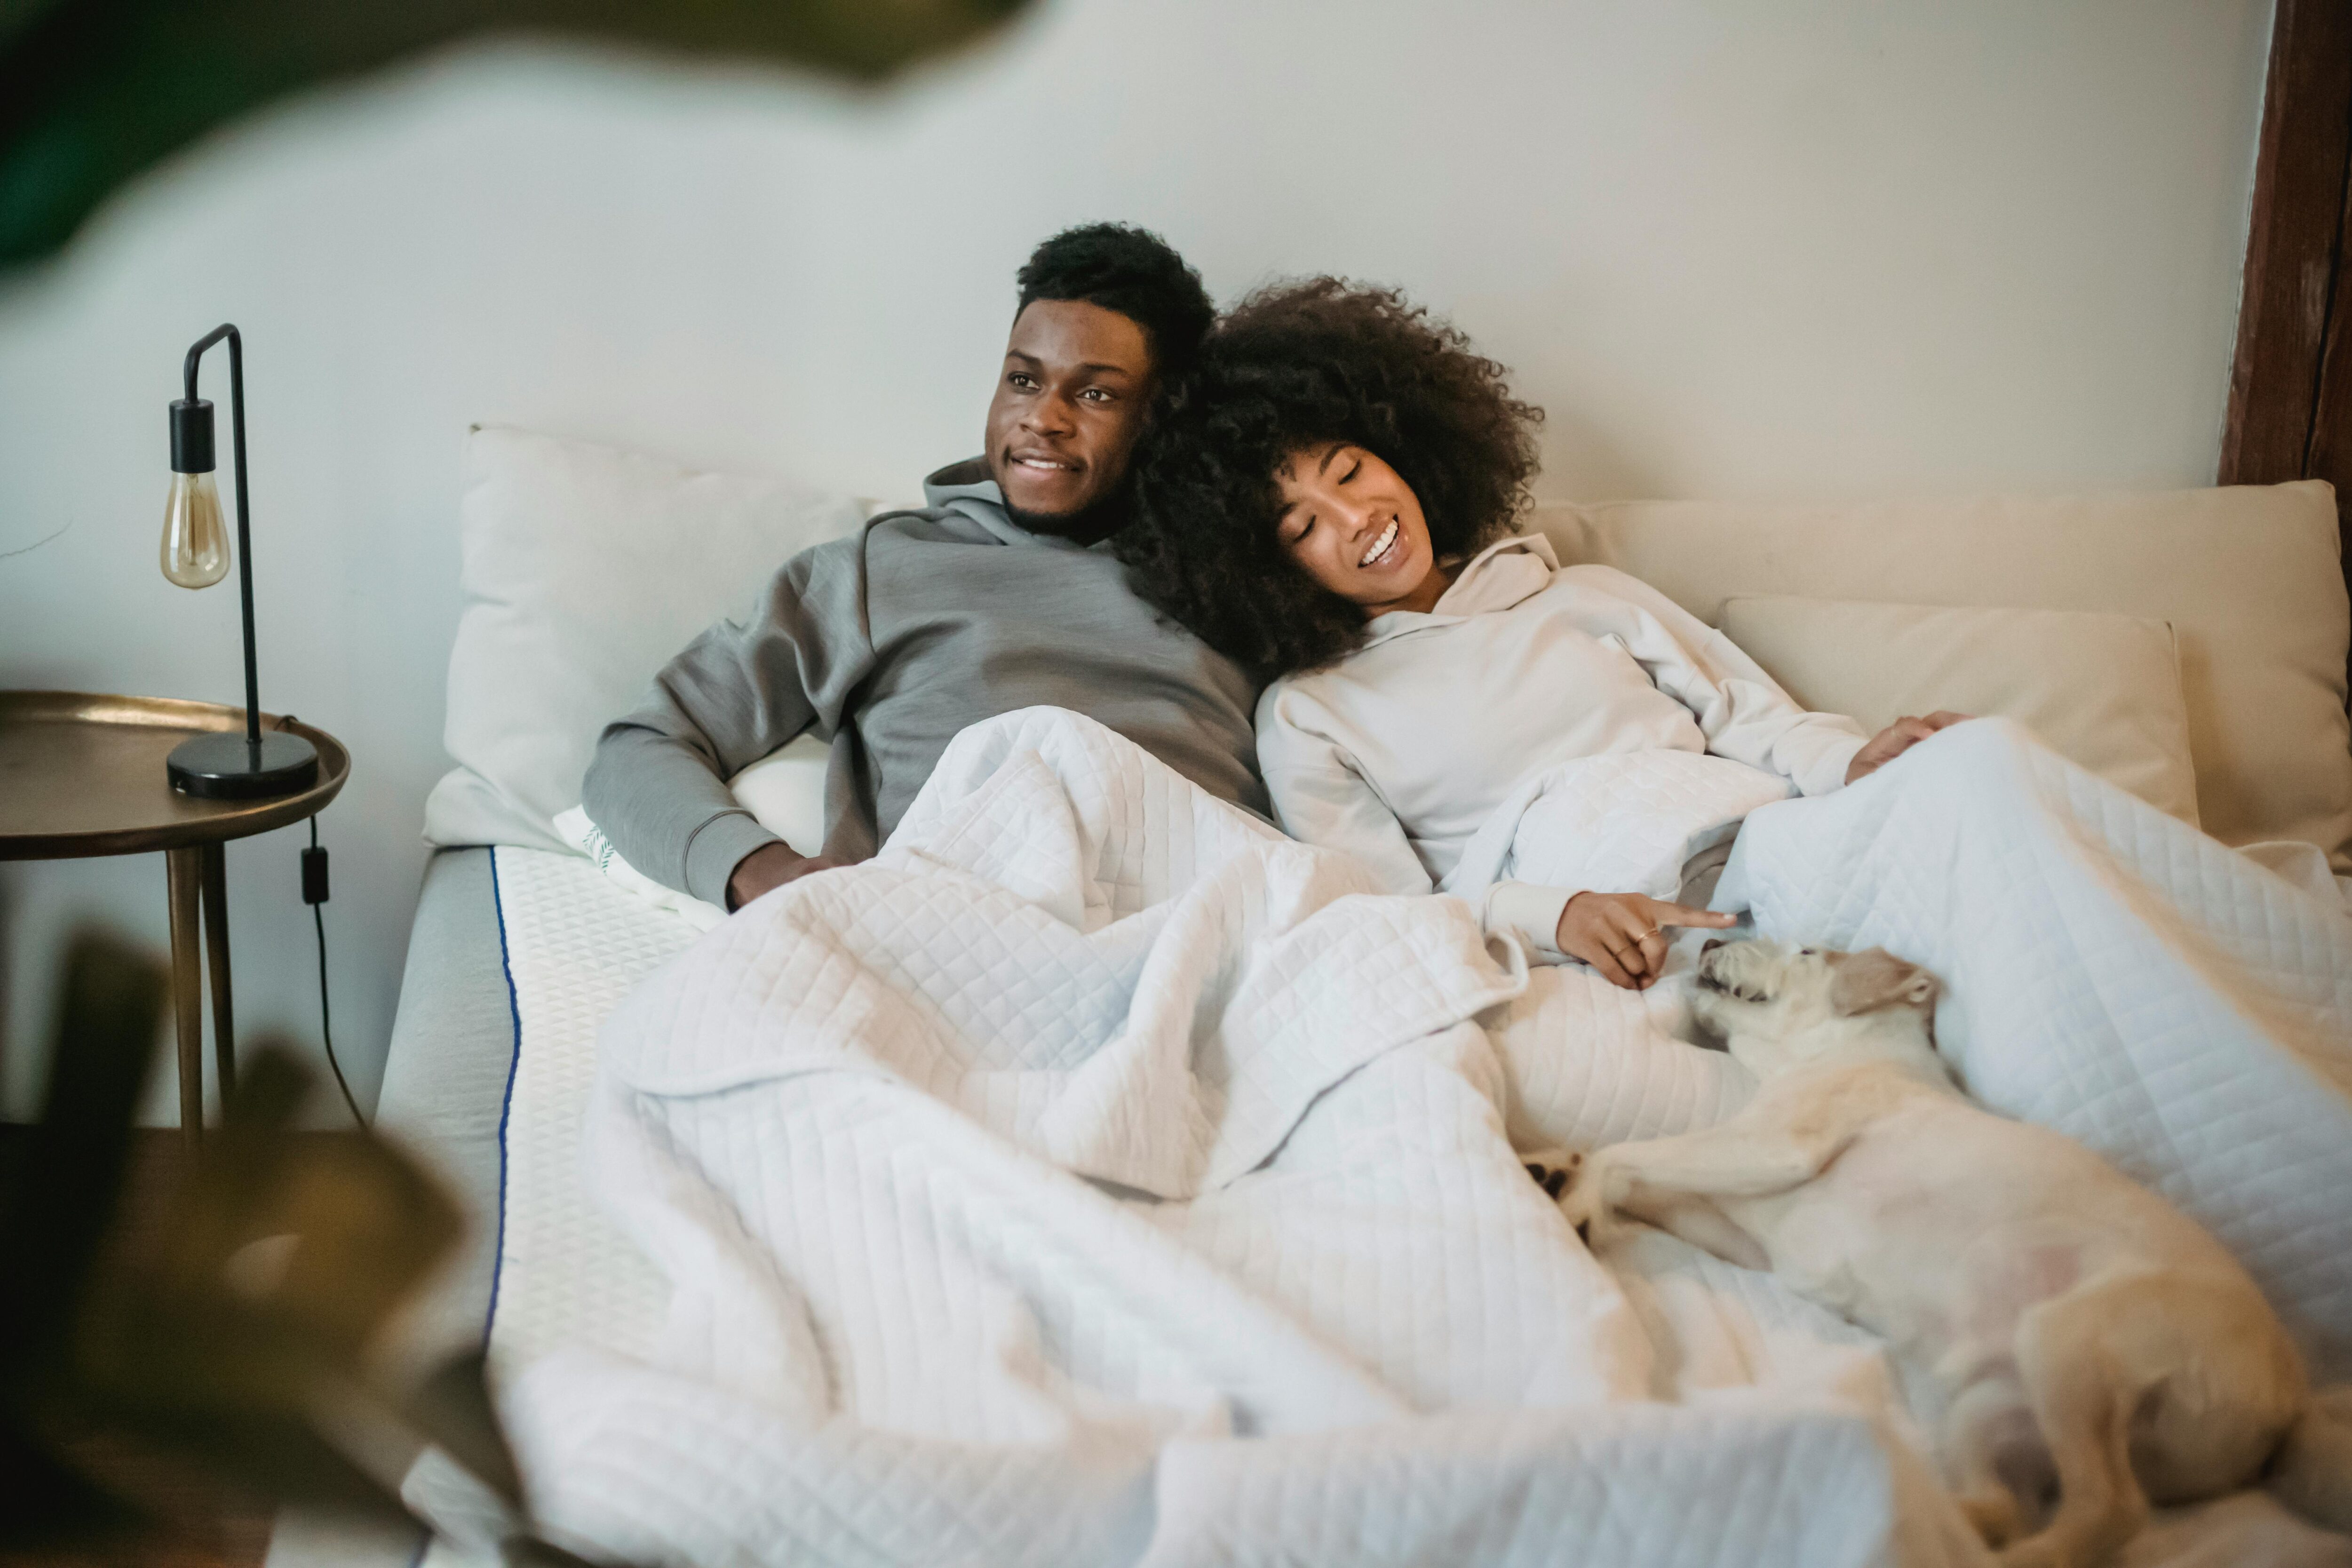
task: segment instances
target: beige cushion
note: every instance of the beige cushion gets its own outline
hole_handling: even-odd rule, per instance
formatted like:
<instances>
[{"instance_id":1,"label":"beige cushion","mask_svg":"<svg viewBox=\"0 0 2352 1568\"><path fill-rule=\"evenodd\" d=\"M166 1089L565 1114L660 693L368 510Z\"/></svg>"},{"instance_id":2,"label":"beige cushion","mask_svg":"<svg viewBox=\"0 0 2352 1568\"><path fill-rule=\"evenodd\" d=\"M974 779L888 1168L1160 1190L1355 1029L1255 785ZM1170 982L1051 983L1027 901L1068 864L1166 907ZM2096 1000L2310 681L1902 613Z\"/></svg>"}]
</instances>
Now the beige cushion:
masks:
<instances>
[{"instance_id":1,"label":"beige cushion","mask_svg":"<svg viewBox=\"0 0 2352 1568\"><path fill-rule=\"evenodd\" d=\"M1874 733L1904 714L1923 715L1940 708L2018 720L2063 756L2192 826L2199 821L2186 708L2181 696L2172 629L2161 621L2093 612L1948 607L1775 596L1734 597L1725 604L1720 628L1808 709L1852 715Z\"/></svg>"},{"instance_id":2,"label":"beige cushion","mask_svg":"<svg viewBox=\"0 0 2352 1568\"><path fill-rule=\"evenodd\" d=\"M2327 848L2339 870L2352 868L2352 732L2345 712L2346 652L2352 626L2341 570L2333 493L2324 482L2304 481L2280 486L2074 498L1951 500L1829 506L1647 501L1539 508L1535 521L1559 545L1563 560L1610 563L1648 581L1711 625L1731 596L1788 595L1929 605L2100 611L2168 622L2175 630L2203 827L2228 844L2296 838Z\"/></svg>"}]
</instances>

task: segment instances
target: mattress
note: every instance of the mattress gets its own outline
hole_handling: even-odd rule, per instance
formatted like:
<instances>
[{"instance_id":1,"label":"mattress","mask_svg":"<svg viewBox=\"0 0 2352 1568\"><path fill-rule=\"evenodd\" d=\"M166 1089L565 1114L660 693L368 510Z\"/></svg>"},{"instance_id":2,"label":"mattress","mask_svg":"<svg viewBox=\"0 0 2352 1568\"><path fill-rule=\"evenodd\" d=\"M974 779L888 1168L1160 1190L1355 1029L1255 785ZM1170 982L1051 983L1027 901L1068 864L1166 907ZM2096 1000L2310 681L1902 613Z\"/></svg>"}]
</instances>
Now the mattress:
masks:
<instances>
[{"instance_id":1,"label":"mattress","mask_svg":"<svg viewBox=\"0 0 2352 1568\"><path fill-rule=\"evenodd\" d=\"M661 1280L592 1205L576 1176L581 1111L593 1075L595 1028L614 1001L695 934L683 922L618 889L579 858L514 847L443 849L429 862L415 914L375 1126L404 1145L459 1196L472 1221L461 1249L404 1326L401 1354L420 1362L488 1345L495 1376L540 1347L571 1339L627 1351L647 1334L663 1301ZM407 1568L425 1553L425 1542L415 1531L357 1531L347 1521L286 1511L273 1534L268 1568Z\"/></svg>"},{"instance_id":2,"label":"mattress","mask_svg":"<svg viewBox=\"0 0 2352 1568\"><path fill-rule=\"evenodd\" d=\"M487 1339L493 1384L552 1348L577 1343L634 1354L648 1349L668 1297L665 1279L614 1228L581 1179L583 1122L596 1074L598 1028L614 1005L659 964L691 943L698 933L684 921L618 888L583 858L501 847L492 852L506 972L519 1031L530 1047L515 1053L504 1099L502 1207Z\"/></svg>"}]
</instances>

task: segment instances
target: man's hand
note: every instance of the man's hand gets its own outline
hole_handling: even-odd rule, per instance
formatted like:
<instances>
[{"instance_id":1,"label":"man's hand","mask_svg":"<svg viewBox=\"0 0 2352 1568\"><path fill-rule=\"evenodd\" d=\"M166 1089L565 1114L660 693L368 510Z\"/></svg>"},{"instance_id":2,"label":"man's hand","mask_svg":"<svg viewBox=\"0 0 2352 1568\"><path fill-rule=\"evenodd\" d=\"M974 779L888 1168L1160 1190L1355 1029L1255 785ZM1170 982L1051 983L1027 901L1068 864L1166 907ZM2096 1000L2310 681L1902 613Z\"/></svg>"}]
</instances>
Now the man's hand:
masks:
<instances>
[{"instance_id":1,"label":"man's hand","mask_svg":"<svg viewBox=\"0 0 2352 1568\"><path fill-rule=\"evenodd\" d=\"M1612 984L1626 989L1647 989L1662 975L1667 947L1663 927L1727 928L1737 924L1737 916L1686 907L1641 895L1586 891L1570 898L1559 922L1556 944L1562 952L1588 963Z\"/></svg>"},{"instance_id":2,"label":"man's hand","mask_svg":"<svg viewBox=\"0 0 2352 1568\"><path fill-rule=\"evenodd\" d=\"M822 870L835 868L844 863L823 856L803 857L780 840L755 850L739 862L730 875L727 888L727 906L730 913L772 889Z\"/></svg>"},{"instance_id":3,"label":"man's hand","mask_svg":"<svg viewBox=\"0 0 2352 1568\"><path fill-rule=\"evenodd\" d=\"M1866 742L1850 763L1844 781L1848 785L1869 774L1937 732L1954 724L1969 720L1972 715L1939 710L1925 718L1901 717Z\"/></svg>"}]
</instances>

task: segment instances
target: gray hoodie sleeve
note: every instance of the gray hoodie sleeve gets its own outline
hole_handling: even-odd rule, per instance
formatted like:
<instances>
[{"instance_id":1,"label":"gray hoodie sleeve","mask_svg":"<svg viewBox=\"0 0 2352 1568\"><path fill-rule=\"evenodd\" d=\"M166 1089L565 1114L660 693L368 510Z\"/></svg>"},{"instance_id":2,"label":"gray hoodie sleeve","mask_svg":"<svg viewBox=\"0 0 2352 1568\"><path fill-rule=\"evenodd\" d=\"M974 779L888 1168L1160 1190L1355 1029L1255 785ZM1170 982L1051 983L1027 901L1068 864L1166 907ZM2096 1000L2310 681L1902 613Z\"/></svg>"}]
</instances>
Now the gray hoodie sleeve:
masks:
<instances>
[{"instance_id":1,"label":"gray hoodie sleeve","mask_svg":"<svg viewBox=\"0 0 2352 1568\"><path fill-rule=\"evenodd\" d=\"M872 649L865 606L864 532L803 552L781 569L744 619L714 625L662 668L641 707L604 729L583 785L584 809L625 859L648 877L725 908L727 881L743 857L777 839L736 802L725 780L812 727L829 741L841 724L845 700L872 665Z\"/></svg>"}]
</instances>

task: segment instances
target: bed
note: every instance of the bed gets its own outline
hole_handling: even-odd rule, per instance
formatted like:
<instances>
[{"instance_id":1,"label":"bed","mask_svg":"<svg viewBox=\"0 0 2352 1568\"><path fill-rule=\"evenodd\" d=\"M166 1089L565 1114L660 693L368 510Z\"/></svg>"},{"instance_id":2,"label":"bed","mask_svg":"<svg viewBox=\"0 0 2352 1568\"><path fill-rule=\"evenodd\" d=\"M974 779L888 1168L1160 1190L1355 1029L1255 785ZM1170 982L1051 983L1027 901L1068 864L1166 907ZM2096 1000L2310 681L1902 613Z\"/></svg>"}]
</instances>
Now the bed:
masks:
<instances>
[{"instance_id":1,"label":"bed","mask_svg":"<svg viewBox=\"0 0 2352 1568\"><path fill-rule=\"evenodd\" d=\"M599 1024L632 986L693 943L709 913L646 900L559 829L598 718L621 707L651 668L790 551L855 524L860 505L777 480L687 474L656 460L504 430L475 435L467 521L468 617L453 660L449 742L461 766L436 794L427 832L440 842L421 897L382 1103L383 1124L420 1146L485 1217L468 1254L415 1325L420 1343L488 1343L502 1380L565 1346L640 1356L655 1342L668 1291L663 1274L622 1237L579 1175ZM2242 846L2313 895L2342 900L2352 827L2352 758L2343 714L2347 613L2326 486L2157 496L1803 510L1672 505L1549 509L1538 519L1568 557L1623 566L1726 629L1805 701L1875 721L1935 704L2010 714L2150 805ZM1704 1531L1610 1503L1607 1479L1655 1466L1682 1439L1629 1428L1579 1453L1593 1481L1582 1519L1607 1526L1588 1546L1623 1562L1969 1560L1895 1440L1851 1415L1721 1415L1720 1394L1803 1380L1822 1387L1883 1375L1860 1333L1749 1276L1660 1239L1609 1263L1646 1336L1672 1345L1671 1368L1649 1391L1717 1423L1719 1520ZM1612 1078L1602 1137L1714 1115L1737 1090L1707 1066L1683 1059L1645 1076ZM2151 1533L2136 1562L2194 1562L2215 1536L2279 1555L2328 1549L2255 1499ZM355 1548L294 1521L279 1533L272 1562L352 1561ZM805 752L738 784L744 798L805 799ZM690 554L699 580L681 585L657 569ZM415 1543L378 1542L381 1561L408 1561ZM1841 1506L1790 1510L1784 1500L1811 1495ZM1747 1480L1772 1458L1769 1495Z\"/></svg>"}]
</instances>

